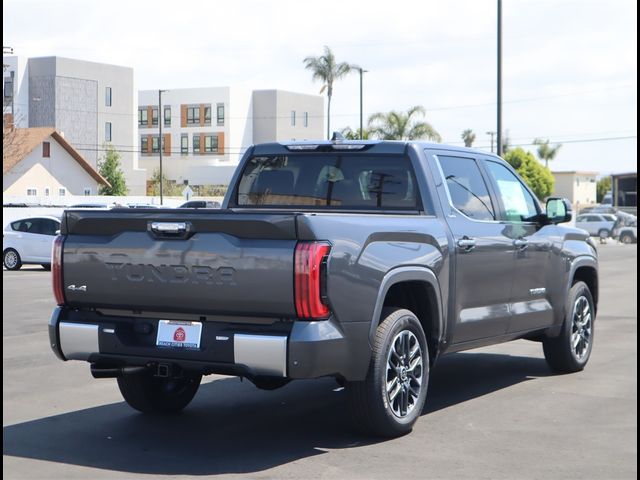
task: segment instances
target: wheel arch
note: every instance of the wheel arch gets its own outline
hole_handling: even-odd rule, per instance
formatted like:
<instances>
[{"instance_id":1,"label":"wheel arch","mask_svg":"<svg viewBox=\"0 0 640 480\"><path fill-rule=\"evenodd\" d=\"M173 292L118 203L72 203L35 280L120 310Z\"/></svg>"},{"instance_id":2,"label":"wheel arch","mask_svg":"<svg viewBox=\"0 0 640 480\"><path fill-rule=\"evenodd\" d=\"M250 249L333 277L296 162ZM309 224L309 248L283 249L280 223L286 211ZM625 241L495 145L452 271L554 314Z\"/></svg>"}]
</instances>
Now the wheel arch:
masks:
<instances>
[{"instance_id":1,"label":"wheel arch","mask_svg":"<svg viewBox=\"0 0 640 480\"><path fill-rule=\"evenodd\" d=\"M587 257L577 259L572 266L570 281L567 287L567 292L577 281L583 281L588 287L593 298L595 311L597 312L599 293L599 284L597 264L595 259Z\"/></svg>"},{"instance_id":2,"label":"wheel arch","mask_svg":"<svg viewBox=\"0 0 640 480\"><path fill-rule=\"evenodd\" d=\"M374 311L369 334L370 343L373 344L376 330L381 320L382 309L386 307L398 307L407 309L413 312L419 320L425 333L429 349L430 363L434 363L438 355L441 343L445 333L445 329L440 286L434 271L424 267L398 267L385 275L380 287Z\"/></svg>"}]
</instances>

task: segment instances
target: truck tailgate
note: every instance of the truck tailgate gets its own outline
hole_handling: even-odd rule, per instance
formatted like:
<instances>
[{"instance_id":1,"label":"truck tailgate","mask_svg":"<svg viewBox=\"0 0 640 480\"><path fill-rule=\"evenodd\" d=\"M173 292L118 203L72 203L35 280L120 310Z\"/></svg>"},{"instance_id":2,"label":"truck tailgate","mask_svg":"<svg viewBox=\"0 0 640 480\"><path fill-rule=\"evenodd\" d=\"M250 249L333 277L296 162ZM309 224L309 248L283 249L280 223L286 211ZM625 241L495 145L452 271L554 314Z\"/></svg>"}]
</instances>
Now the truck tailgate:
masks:
<instances>
[{"instance_id":1,"label":"truck tailgate","mask_svg":"<svg viewBox=\"0 0 640 480\"><path fill-rule=\"evenodd\" d=\"M202 314L254 315L280 317L295 316L293 279L296 221L295 214L239 213L228 211L195 211L167 210L115 211L66 211L61 232L66 236L63 253L63 282L68 305L129 309L139 311L180 312Z\"/></svg>"}]
</instances>

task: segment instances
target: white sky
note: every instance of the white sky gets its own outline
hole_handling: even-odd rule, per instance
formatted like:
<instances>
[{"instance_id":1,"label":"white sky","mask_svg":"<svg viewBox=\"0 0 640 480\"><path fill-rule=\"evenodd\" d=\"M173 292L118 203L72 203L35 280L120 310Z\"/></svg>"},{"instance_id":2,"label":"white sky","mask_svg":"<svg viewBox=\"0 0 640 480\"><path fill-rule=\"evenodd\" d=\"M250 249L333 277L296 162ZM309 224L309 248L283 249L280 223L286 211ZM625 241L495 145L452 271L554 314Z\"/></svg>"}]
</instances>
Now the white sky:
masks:
<instances>
[{"instance_id":1,"label":"white sky","mask_svg":"<svg viewBox=\"0 0 640 480\"><path fill-rule=\"evenodd\" d=\"M460 132L469 127L477 133L476 147L489 147L487 131L495 130L496 70L496 0L348 1L261 1L255 0L173 1L4 0L3 45L13 47L15 55L34 56L56 55L134 67L138 89L239 86L255 89L276 88L316 94L322 85L313 83L301 60L307 55L320 55L324 44L332 48L338 60L355 63L370 71L364 78L364 118L377 111L405 110L417 104L427 108L427 120L440 132L445 143L461 143ZM552 165L553 170L591 170L605 173L637 170L637 6L635 0L503 0L503 123L514 144L529 144L535 136L565 143ZM359 83L357 73L334 84L332 131L347 126L357 129L359 122ZM626 139L584 142L604 138L632 136Z\"/></svg>"}]
</instances>

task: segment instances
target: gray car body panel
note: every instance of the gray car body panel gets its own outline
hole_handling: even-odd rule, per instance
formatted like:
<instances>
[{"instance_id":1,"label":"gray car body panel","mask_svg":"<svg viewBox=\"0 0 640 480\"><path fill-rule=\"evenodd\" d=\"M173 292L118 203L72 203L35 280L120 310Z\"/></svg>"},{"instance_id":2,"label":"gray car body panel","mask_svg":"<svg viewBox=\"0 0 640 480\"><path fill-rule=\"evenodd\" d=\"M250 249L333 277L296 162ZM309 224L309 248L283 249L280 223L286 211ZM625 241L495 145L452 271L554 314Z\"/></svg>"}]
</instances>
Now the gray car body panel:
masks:
<instances>
[{"instance_id":1,"label":"gray car body panel","mask_svg":"<svg viewBox=\"0 0 640 480\"><path fill-rule=\"evenodd\" d=\"M504 161L487 152L420 142L366 142L369 152L408 155L414 168L422 203L422 211L376 211L370 212L245 208L235 206L236 185L246 162L254 155L305 155L287 150L287 144L261 144L248 149L234 175L220 211L191 211L177 210L89 212L67 211L63 222L64 248L64 284L87 284L86 291L66 292L71 309L108 309L125 317L141 311L161 319L188 312L211 322L225 321L240 332L254 318L267 333L271 323L280 328L289 321L287 377L302 379L335 374L348 380L362 380L366 375L376 330L389 288L402 282L423 282L436 293L431 336L437 343L436 355L538 334L556 335L565 317L565 299L578 267L597 269L597 254L584 231L566 226L513 223L504 221L478 222L466 218L451 205L437 155L467 156L479 163L483 176L488 177L483 161L497 161L513 171ZM293 294L293 253L296 241L325 240L332 244L327 266L327 294L331 318L307 323L296 319ZM150 222L185 222L190 226L184 238L155 238L148 226ZM463 252L455 243L465 235L477 239L475 250ZM104 265L115 256L123 267L109 269ZM514 240L527 239L526 249L514 248ZM491 196L496 197L495 186L486 179ZM60 311L55 316L70 321L67 315ZM311 142L330 148L331 142ZM49 332L58 333L54 325Z\"/></svg>"}]
</instances>

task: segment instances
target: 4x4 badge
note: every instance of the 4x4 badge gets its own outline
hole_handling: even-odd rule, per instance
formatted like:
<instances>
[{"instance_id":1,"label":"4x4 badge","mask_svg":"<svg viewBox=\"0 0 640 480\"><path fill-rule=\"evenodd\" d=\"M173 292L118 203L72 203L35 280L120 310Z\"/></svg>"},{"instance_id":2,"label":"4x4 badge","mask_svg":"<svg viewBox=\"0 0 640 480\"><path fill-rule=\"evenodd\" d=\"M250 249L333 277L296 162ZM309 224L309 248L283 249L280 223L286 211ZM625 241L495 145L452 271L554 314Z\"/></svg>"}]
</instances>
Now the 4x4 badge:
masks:
<instances>
[{"instance_id":1,"label":"4x4 badge","mask_svg":"<svg viewBox=\"0 0 640 480\"><path fill-rule=\"evenodd\" d=\"M86 285L78 286L77 286L73 284L67 287L67 290L78 292L86 292L87 290L87 289Z\"/></svg>"}]
</instances>

